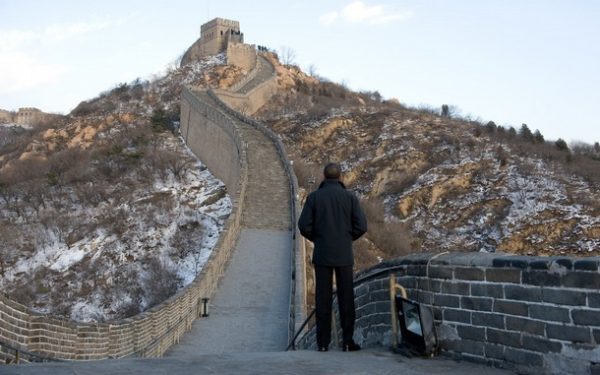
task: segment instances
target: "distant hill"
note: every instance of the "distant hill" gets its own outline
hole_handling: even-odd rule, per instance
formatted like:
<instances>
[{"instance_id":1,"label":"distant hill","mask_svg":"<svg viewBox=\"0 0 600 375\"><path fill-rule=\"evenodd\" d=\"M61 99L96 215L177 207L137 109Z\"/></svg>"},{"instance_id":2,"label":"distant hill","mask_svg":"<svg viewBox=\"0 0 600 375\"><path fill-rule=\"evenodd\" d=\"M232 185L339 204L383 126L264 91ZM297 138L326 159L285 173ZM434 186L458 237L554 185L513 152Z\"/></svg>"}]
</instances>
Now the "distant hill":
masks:
<instances>
[{"instance_id":1,"label":"distant hill","mask_svg":"<svg viewBox=\"0 0 600 375\"><path fill-rule=\"evenodd\" d=\"M383 101L378 92L357 93L321 78L308 76L295 66L285 66L275 61L279 76L279 95L257 115L281 136L292 157L300 185L310 190L321 180L321 167L328 161L342 162L345 182L361 196L369 214L371 225L365 241L358 245L362 266L370 265L384 258L417 251L499 251L518 254L596 256L600 254L600 146L578 145L572 149L563 141L545 141L539 132L533 132L525 125L515 129L444 116L436 110L407 108L395 100ZM315 185L308 184L311 176L316 177Z\"/></svg>"},{"instance_id":2,"label":"distant hill","mask_svg":"<svg viewBox=\"0 0 600 375\"><path fill-rule=\"evenodd\" d=\"M18 126L0 127L0 275L0 288L11 297L39 311L85 321L115 319L131 316L162 301L193 280L208 257L231 210L231 203L224 187L189 151L178 134L179 101L182 85L226 85L238 74L236 68L224 66L224 56L216 56L173 70L153 81L137 80L117 87L79 105L69 116L54 119L40 126L25 128Z\"/></svg>"}]
</instances>

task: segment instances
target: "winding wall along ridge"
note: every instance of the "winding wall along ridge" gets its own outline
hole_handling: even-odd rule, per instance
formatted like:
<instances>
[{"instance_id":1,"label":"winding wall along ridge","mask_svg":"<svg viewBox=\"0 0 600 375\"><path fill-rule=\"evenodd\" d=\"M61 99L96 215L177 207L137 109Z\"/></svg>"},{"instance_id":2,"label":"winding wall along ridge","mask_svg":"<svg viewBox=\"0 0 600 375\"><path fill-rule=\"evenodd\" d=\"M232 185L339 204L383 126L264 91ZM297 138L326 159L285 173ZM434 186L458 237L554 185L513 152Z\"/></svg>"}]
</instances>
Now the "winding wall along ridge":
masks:
<instances>
[{"instance_id":1,"label":"winding wall along ridge","mask_svg":"<svg viewBox=\"0 0 600 375\"><path fill-rule=\"evenodd\" d=\"M202 298L211 297L216 289L218 280L238 239L242 220L242 208L246 193L247 165L243 141L229 116L199 100L190 90L184 88L182 96L182 116L186 116L185 123L194 123L194 127L184 127L181 132L186 138L190 147L226 185L232 200L233 208L216 245L203 269L193 282L174 296L147 311L127 319L102 323L83 323L36 313L25 306L11 300L4 294L0 296L0 359L12 359L15 353L9 347L37 354L32 360L52 358L74 360L84 360L125 357L130 356L159 357L190 328L193 321L199 316ZM211 156L203 155L199 133L210 134L213 145L218 145Z\"/></svg>"}]
</instances>

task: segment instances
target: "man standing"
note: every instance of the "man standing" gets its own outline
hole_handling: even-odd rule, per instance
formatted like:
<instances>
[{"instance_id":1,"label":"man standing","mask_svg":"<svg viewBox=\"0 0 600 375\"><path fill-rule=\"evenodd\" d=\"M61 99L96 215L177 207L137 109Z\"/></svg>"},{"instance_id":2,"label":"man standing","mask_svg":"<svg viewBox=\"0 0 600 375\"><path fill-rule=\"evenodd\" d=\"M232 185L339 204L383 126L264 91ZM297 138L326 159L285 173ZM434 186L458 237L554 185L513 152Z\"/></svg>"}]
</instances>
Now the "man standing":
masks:
<instances>
[{"instance_id":1,"label":"man standing","mask_svg":"<svg viewBox=\"0 0 600 375\"><path fill-rule=\"evenodd\" d=\"M353 339L355 316L355 311L353 281L353 262L352 242L362 236L367 230L367 222L364 214L355 195L348 191L340 180L341 170L339 165L335 163L328 163L324 169L324 180L316 191L310 193L303 208L298 224L301 234L315 244L312 260L315 268L315 284L317 343L319 351L327 351L331 338L331 329L332 275L335 270L337 286L337 292L341 326L343 331L343 351L360 351L360 346L355 343Z\"/></svg>"}]
</instances>

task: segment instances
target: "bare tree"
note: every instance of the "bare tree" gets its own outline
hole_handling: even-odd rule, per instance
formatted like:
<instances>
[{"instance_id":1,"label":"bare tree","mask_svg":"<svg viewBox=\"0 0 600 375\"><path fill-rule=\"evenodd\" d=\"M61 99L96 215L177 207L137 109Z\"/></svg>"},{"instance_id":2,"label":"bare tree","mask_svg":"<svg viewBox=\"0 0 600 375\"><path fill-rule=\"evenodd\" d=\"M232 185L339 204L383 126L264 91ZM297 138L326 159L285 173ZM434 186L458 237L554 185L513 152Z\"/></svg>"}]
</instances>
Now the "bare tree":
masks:
<instances>
[{"instance_id":1,"label":"bare tree","mask_svg":"<svg viewBox=\"0 0 600 375\"><path fill-rule=\"evenodd\" d=\"M297 58L295 51L291 48L287 46L281 46L279 52L280 61L285 65L293 65L295 64L296 56Z\"/></svg>"}]
</instances>

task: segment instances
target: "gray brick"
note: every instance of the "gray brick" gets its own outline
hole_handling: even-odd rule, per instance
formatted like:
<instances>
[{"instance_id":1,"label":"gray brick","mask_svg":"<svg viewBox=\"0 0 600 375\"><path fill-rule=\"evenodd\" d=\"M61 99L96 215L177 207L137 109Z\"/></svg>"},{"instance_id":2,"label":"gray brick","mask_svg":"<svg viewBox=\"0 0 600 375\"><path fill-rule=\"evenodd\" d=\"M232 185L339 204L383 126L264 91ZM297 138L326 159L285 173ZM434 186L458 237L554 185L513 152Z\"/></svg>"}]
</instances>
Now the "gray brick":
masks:
<instances>
[{"instance_id":1,"label":"gray brick","mask_svg":"<svg viewBox=\"0 0 600 375\"><path fill-rule=\"evenodd\" d=\"M453 268L445 266L439 267L441 266L431 266L429 269L429 277L437 279L453 279L454 272Z\"/></svg>"},{"instance_id":2,"label":"gray brick","mask_svg":"<svg viewBox=\"0 0 600 375\"><path fill-rule=\"evenodd\" d=\"M454 295L438 294L434 294L434 304L438 306L452 307L456 307L456 308L460 307L460 297Z\"/></svg>"},{"instance_id":3,"label":"gray brick","mask_svg":"<svg viewBox=\"0 0 600 375\"><path fill-rule=\"evenodd\" d=\"M579 305L584 306L586 303L586 293L582 292L560 289L548 289L544 288L542 291L542 298L544 302L547 302L565 305Z\"/></svg>"},{"instance_id":4,"label":"gray brick","mask_svg":"<svg viewBox=\"0 0 600 375\"><path fill-rule=\"evenodd\" d=\"M422 265L412 265L407 267L407 275L412 276L425 276L426 274L426 267Z\"/></svg>"},{"instance_id":5,"label":"gray brick","mask_svg":"<svg viewBox=\"0 0 600 375\"><path fill-rule=\"evenodd\" d=\"M524 269L528 267L530 258L525 256L509 256L505 257L497 258L493 260L493 266L499 268L508 267Z\"/></svg>"},{"instance_id":6,"label":"gray brick","mask_svg":"<svg viewBox=\"0 0 600 375\"><path fill-rule=\"evenodd\" d=\"M490 328L486 328L487 342L494 343L508 346L517 347L522 347L521 340L521 334L519 333L501 330Z\"/></svg>"},{"instance_id":7,"label":"gray brick","mask_svg":"<svg viewBox=\"0 0 600 375\"><path fill-rule=\"evenodd\" d=\"M437 321L442 321L443 319L443 309L439 307L433 307L433 311L434 319Z\"/></svg>"},{"instance_id":8,"label":"gray brick","mask_svg":"<svg viewBox=\"0 0 600 375\"><path fill-rule=\"evenodd\" d=\"M551 262L550 258L540 258L542 259L537 259L529 261L529 267L530 269L539 270L548 270L552 261Z\"/></svg>"},{"instance_id":9,"label":"gray brick","mask_svg":"<svg viewBox=\"0 0 600 375\"><path fill-rule=\"evenodd\" d=\"M546 326L547 337L550 338L566 341L570 341L580 343L591 343L591 330L588 328L562 325L548 324Z\"/></svg>"},{"instance_id":10,"label":"gray brick","mask_svg":"<svg viewBox=\"0 0 600 375\"><path fill-rule=\"evenodd\" d=\"M484 296L498 298L504 298L504 290L502 285L493 284L485 283L481 283L479 284L471 284L471 295L476 296Z\"/></svg>"},{"instance_id":11,"label":"gray brick","mask_svg":"<svg viewBox=\"0 0 600 375\"><path fill-rule=\"evenodd\" d=\"M375 305L375 312L378 313L390 313L391 311L391 305L389 301L382 301L380 302L376 302Z\"/></svg>"},{"instance_id":12,"label":"gray brick","mask_svg":"<svg viewBox=\"0 0 600 375\"><path fill-rule=\"evenodd\" d=\"M590 375L600 375L600 363L592 363L590 366Z\"/></svg>"},{"instance_id":13,"label":"gray brick","mask_svg":"<svg viewBox=\"0 0 600 375\"><path fill-rule=\"evenodd\" d=\"M469 283L461 282L443 282L442 285L442 293L455 294L466 295L470 295L470 285Z\"/></svg>"},{"instance_id":14,"label":"gray brick","mask_svg":"<svg viewBox=\"0 0 600 375\"><path fill-rule=\"evenodd\" d=\"M588 306L591 307L596 308L600 308L600 293L589 293L588 296Z\"/></svg>"},{"instance_id":15,"label":"gray brick","mask_svg":"<svg viewBox=\"0 0 600 375\"><path fill-rule=\"evenodd\" d=\"M507 285L504 287L505 295L505 299L510 299L522 301L539 302L541 301L541 289L534 287L527 287L512 285Z\"/></svg>"},{"instance_id":16,"label":"gray brick","mask_svg":"<svg viewBox=\"0 0 600 375\"><path fill-rule=\"evenodd\" d=\"M600 327L600 311L578 309L571 311L571 315L573 319L573 322L577 325L589 326L593 326Z\"/></svg>"},{"instance_id":17,"label":"gray brick","mask_svg":"<svg viewBox=\"0 0 600 375\"><path fill-rule=\"evenodd\" d=\"M563 276L562 284L566 287L582 288L587 289L600 289L600 273L594 273L588 272L578 271L576 272L571 272Z\"/></svg>"},{"instance_id":18,"label":"gray brick","mask_svg":"<svg viewBox=\"0 0 600 375\"><path fill-rule=\"evenodd\" d=\"M555 263L568 270L572 270L573 268L573 262L571 258L556 258L558 259L554 259L553 263Z\"/></svg>"},{"instance_id":19,"label":"gray brick","mask_svg":"<svg viewBox=\"0 0 600 375\"><path fill-rule=\"evenodd\" d=\"M506 327L508 330L522 332L541 336L545 335L545 324L540 321L523 318L516 317L512 317L508 316L506 319Z\"/></svg>"},{"instance_id":20,"label":"gray brick","mask_svg":"<svg viewBox=\"0 0 600 375\"><path fill-rule=\"evenodd\" d=\"M583 260L578 260L574 262L574 269L577 270L594 271L598 271L599 265L599 261L596 259L581 259Z\"/></svg>"},{"instance_id":21,"label":"gray brick","mask_svg":"<svg viewBox=\"0 0 600 375\"><path fill-rule=\"evenodd\" d=\"M543 320L561 322L570 322L569 310L565 308L543 305L529 305L529 311L530 317Z\"/></svg>"},{"instance_id":22,"label":"gray brick","mask_svg":"<svg viewBox=\"0 0 600 375\"><path fill-rule=\"evenodd\" d=\"M479 312L472 312L472 324L475 326L479 326L499 328L504 329L505 327L504 316L498 314Z\"/></svg>"},{"instance_id":23,"label":"gray brick","mask_svg":"<svg viewBox=\"0 0 600 375\"><path fill-rule=\"evenodd\" d=\"M506 314L512 315L529 316L529 311L528 305L527 303L511 301L501 300L496 300L494 303L494 311Z\"/></svg>"},{"instance_id":24,"label":"gray brick","mask_svg":"<svg viewBox=\"0 0 600 375\"><path fill-rule=\"evenodd\" d=\"M460 310L451 309L448 309L444 310L443 315L445 321L456 322L467 323L471 323L471 312Z\"/></svg>"},{"instance_id":25,"label":"gray brick","mask_svg":"<svg viewBox=\"0 0 600 375\"><path fill-rule=\"evenodd\" d=\"M544 362L541 354L512 348L506 348L505 353L505 359L509 362L515 363L521 365L526 365L532 367L542 367Z\"/></svg>"},{"instance_id":26,"label":"gray brick","mask_svg":"<svg viewBox=\"0 0 600 375\"><path fill-rule=\"evenodd\" d=\"M557 353L561 352L563 346L562 343L550 340L542 337L538 337L526 335L525 334L522 339L523 348L542 353L547 353L552 352Z\"/></svg>"},{"instance_id":27,"label":"gray brick","mask_svg":"<svg viewBox=\"0 0 600 375\"><path fill-rule=\"evenodd\" d=\"M470 340L466 340L445 340L441 342L442 348L453 351L461 353L461 354L466 353L482 356L484 355L483 346L480 342Z\"/></svg>"},{"instance_id":28,"label":"gray brick","mask_svg":"<svg viewBox=\"0 0 600 375\"><path fill-rule=\"evenodd\" d=\"M477 327L469 326L457 325L456 330L457 328L458 335L463 339L467 339L471 340L480 341L480 342L485 341L486 337L486 332L484 327Z\"/></svg>"},{"instance_id":29,"label":"gray brick","mask_svg":"<svg viewBox=\"0 0 600 375\"><path fill-rule=\"evenodd\" d=\"M504 360L504 355L505 349L506 347L502 345L491 344L489 343L485 343L484 346L484 352L486 357Z\"/></svg>"},{"instance_id":30,"label":"gray brick","mask_svg":"<svg viewBox=\"0 0 600 375\"><path fill-rule=\"evenodd\" d=\"M525 284L541 286L561 286L561 276L558 274L550 273L546 271L523 271L522 278L522 283Z\"/></svg>"},{"instance_id":31,"label":"gray brick","mask_svg":"<svg viewBox=\"0 0 600 375\"><path fill-rule=\"evenodd\" d=\"M600 329L593 329L593 334L595 342L598 345L600 345Z\"/></svg>"},{"instance_id":32,"label":"gray brick","mask_svg":"<svg viewBox=\"0 0 600 375\"><path fill-rule=\"evenodd\" d=\"M491 269L486 269L485 273L486 281L491 282L501 282L516 283L520 283L521 279L521 270L513 269L493 268L489 268Z\"/></svg>"},{"instance_id":33,"label":"gray brick","mask_svg":"<svg viewBox=\"0 0 600 375\"><path fill-rule=\"evenodd\" d=\"M455 270L455 274L454 279L482 281L485 280L485 274L483 269L476 268L472 267L457 267Z\"/></svg>"},{"instance_id":34,"label":"gray brick","mask_svg":"<svg viewBox=\"0 0 600 375\"><path fill-rule=\"evenodd\" d=\"M470 310L487 311L492 311L493 299L491 298L466 297L465 297L461 297L461 308Z\"/></svg>"}]
</instances>

